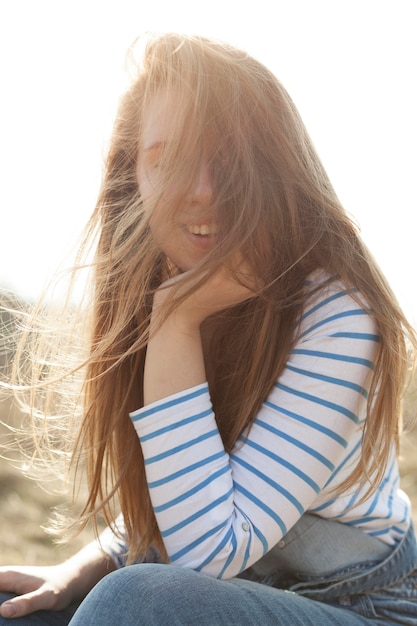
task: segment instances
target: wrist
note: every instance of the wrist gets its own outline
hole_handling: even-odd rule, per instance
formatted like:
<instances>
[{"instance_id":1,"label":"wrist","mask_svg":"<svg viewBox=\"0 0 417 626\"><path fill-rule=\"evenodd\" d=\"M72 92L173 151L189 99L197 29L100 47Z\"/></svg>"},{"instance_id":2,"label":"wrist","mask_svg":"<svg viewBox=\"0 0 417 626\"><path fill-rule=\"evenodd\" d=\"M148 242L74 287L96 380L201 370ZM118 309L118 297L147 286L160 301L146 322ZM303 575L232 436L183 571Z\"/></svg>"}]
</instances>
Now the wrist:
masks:
<instances>
[{"instance_id":1,"label":"wrist","mask_svg":"<svg viewBox=\"0 0 417 626\"><path fill-rule=\"evenodd\" d=\"M151 323L151 331L160 332L162 328L177 333L188 336L193 336L199 333L201 325L204 320L204 316L198 314L198 310L193 310L180 305L167 313L164 311L166 299L165 290L161 290L155 294L152 312Z\"/></svg>"},{"instance_id":2,"label":"wrist","mask_svg":"<svg viewBox=\"0 0 417 626\"><path fill-rule=\"evenodd\" d=\"M84 598L91 589L102 578L116 568L114 564L111 560L101 549L94 540L59 566L67 572L67 592L70 597L70 601L76 601Z\"/></svg>"},{"instance_id":3,"label":"wrist","mask_svg":"<svg viewBox=\"0 0 417 626\"><path fill-rule=\"evenodd\" d=\"M201 343L201 332L200 330L201 322L197 320L193 320L189 317L181 314L177 311L174 311L165 318L159 320L157 316L151 323L150 343L157 342L160 348L171 346L178 346L189 341Z\"/></svg>"}]
</instances>

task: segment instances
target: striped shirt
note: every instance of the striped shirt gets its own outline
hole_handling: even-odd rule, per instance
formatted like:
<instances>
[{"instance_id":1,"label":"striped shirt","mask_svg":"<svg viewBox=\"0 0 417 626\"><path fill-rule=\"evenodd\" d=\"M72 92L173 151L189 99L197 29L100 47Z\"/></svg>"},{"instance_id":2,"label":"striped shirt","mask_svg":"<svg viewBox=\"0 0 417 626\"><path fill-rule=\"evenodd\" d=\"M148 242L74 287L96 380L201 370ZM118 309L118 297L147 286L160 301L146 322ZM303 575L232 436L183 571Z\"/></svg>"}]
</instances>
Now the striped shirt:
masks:
<instances>
[{"instance_id":1,"label":"striped shirt","mask_svg":"<svg viewBox=\"0 0 417 626\"><path fill-rule=\"evenodd\" d=\"M333 490L350 474L360 458L362 433L366 414L368 393L379 339L374 319L352 296L352 292L337 281L327 283L323 272L315 272L308 283L310 287L324 285L306 300L297 341L289 356L286 366L261 408L250 430L238 442L230 455L225 452L212 409L208 384L203 384L165 398L132 413L131 417L142 446L150 495L159 527L171 562L220 578L233 577L257 561L280 540L305 512L311 513L354 526L390 545L395 545L408 529L411 517L409 500L399 488L399 473L393 449L382 484L370 497L360 503L363 492L357 487L337 496ZM126 545L108 532L103 535L103 547L121 566Z\"/></svg>"}]
</instances>

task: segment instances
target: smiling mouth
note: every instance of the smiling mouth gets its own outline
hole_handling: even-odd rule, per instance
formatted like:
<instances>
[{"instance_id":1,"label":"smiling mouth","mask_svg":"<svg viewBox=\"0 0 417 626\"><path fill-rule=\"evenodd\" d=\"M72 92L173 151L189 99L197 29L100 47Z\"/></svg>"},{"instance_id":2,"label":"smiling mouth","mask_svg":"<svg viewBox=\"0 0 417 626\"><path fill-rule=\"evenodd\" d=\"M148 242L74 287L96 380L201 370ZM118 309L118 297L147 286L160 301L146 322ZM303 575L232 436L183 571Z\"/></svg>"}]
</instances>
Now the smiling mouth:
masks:
<instances>
[{"instance_id":1,"label":"smiling mouth","mask_svg":"<svg viewBox=\"0 0 417 626\"><path fill-rule=\"evenodd\" d=\"M206 237L207 236L212 236L216 234L216 230L214 226L210 226L206 224L202 224L196 225L192 224L190 225L186 225L186 230L190 233L194 235L202 236Z\"/></svg>"}]
</instances>

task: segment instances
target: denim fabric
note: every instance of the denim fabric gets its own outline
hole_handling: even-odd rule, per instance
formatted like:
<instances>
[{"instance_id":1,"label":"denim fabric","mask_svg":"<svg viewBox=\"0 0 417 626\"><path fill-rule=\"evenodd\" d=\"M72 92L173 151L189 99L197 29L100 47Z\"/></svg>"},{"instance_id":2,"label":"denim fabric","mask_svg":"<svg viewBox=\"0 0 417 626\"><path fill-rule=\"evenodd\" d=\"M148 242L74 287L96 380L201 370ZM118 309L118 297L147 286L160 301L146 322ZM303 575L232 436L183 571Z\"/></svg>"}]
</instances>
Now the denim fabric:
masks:
<instances>
[{"instance_id":1,"label":"denim fabric","mask_svg":"<svg viewBox=\"0 0 417 626\"><path fill-rule=\"evenodd\" d=\"M363 569L366 565L382 561L391 554L392 548L378 539L350 526L309 514L305 514L275 547L247 571L256 577L265 577L279 573L295 573L300 572L302 576L313 576L317 575L327 577L333 572L342 569L350 570L357 568Z\"/></svg>"},{"instance_id":2,"label":"denim fabric","mask_svg":"<svg viewBox=\"0 0 417 626\"><path fill-rule=\"evenodd\" d=\"M108 575L95 587L81 604L70 622L70 626L85 626L89 624L135 626L142 624L149 626L196 626L260 626L388 626L398 624L417 626L417 544L412 526L398 546L394 549L354 528L306 514L273 550L240 576L228 581L217 580L188 569L156 563L141 563L122 568ZM23 620L0 620L0 624L14 624L18 626L36 624L60 626L69 621L53 621L57 618L69 619L68 615L44 612L42 621L30 621L32 616Z\"/></svg>"},{"instance_id":3,"label":"denim fabric","mask_svg":"<svg viewBox=\"0 0 417 626\"><path fill-rule=\"evenodd\" d=\"M279 625L298 626L384 626L399 624L417 626L417 545L412 527L399 545L394 549L354 528L306 514L300 521L272 551L239 577L228 581L220 581L184 568L154 564L134 565L114 572L101 581L83 602L71 621L70 626L97 623L108 626L119 622L127 626L142 624L160 626L165 624L211 626L226 624L240 626L275 626Z\"/></svg>"},{"instance_id":4,"label":"denim fabric","mask_svg":"<svg viewBox=\"0 0 417 626\"><path fill-rule=\"evenodd\" d=\"M69 626L85 626L91 624L103 626L112 626L119 624L125 626L285 626L385 626L391 622L370 621L340 606L336 607L313 601L293 593L239 578L224 581L212 578L202 573L173 565L151 564L137 564L113 572L104 578L90 593L80 606Z\"/></svg>"},{"instance_id":5,"label":"denim fabric","mask_svg":"<svg viewBox=\"0 0 417 626\"><path fill-rule=\"evenodd\" d=\"M290 590L301 596L334 606L344 607L371 620L381 619L388 623L417 626L417 545L414 530L412 526L398 546L394 549L352 527L305 514L300 521L271 552L241 575L247 579L277 588Z\"/></svg>"}]
</instances>

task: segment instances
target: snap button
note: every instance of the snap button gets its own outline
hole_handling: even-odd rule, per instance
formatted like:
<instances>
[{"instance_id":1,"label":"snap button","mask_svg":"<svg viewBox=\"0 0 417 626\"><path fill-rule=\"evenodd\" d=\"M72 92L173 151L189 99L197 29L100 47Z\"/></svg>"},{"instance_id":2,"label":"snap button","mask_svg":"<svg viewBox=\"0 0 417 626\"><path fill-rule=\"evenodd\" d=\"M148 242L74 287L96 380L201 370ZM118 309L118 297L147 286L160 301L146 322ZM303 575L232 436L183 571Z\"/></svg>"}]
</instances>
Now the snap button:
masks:
<instances>
[{"instance_id":1,"label":"snap button","mask_svg":"<svg viewBox=\"0 0 417 626\"><path fill-rule=\"evenodd\" d=\"M284 541L283 539L278 542L278 547L279 549L283 549L286 545L285 539Z\"/></svg>"},{"instance_id":2,"label":"snap button","mask_svg":"<svg viewBox=\"0 0 417 626\"><path fill-rule=\"evenodd\" d=\"M243 522L242 525L242 529L246 532L250 531L249 530L249 524L247 522Z\"/></svg>"}]
</instances>

